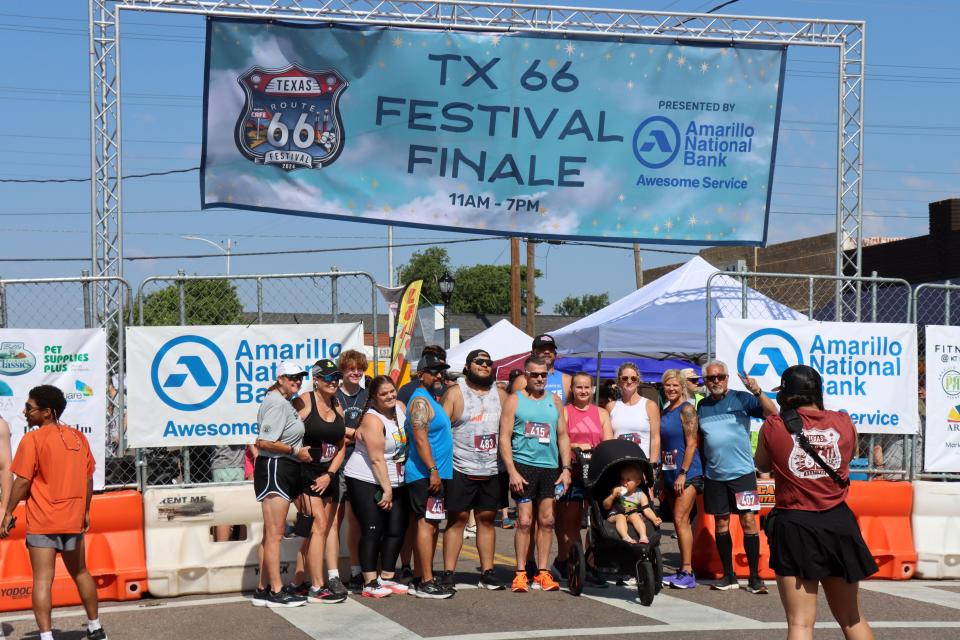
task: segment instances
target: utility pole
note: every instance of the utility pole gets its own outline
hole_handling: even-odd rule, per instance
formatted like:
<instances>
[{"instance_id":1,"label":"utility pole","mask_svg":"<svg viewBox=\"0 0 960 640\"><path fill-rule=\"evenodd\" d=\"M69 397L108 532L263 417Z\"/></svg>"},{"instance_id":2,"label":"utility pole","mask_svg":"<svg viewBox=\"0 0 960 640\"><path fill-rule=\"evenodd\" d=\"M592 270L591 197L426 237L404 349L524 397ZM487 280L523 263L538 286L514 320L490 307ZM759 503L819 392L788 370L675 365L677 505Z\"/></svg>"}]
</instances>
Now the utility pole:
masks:
<instances>
[{"instance_id":1,"label":"utility pole","mask_svg":"<svg viewBox=\"0 0 960 640\"><path fill-rule=\"evenodd\" d=\"M637 290L643 287L643 280L642 259L640 251L640 245L637 243L633 243L633 250L634 264L636 283Z\"/></svg>"},{"instance_id":2,"label":"utility pole","mask_svg":"<svg viewBox=\"0 0 960 640\"><path fill-rule=\"evenodd\" d=\"M527 311L526 324L526 331L528 335L535 336L535 319L536 305L535 286L534 282L535 278L535 241L528 237L526 243L527 255L526 278L526 307Z\"/></svg>"},{"instance_id":3,"label":"utility pole","mask_svg":"<svg viewBox=\"0 0 960 640\"><path fill-rule=\"evenodd\" d=\"M521 290L520 247L520 239L517 237L510 237L510 244L511 266L510 273L510 318L511 322L516 328L521 329Z\"/></svg>"}]
</instances>

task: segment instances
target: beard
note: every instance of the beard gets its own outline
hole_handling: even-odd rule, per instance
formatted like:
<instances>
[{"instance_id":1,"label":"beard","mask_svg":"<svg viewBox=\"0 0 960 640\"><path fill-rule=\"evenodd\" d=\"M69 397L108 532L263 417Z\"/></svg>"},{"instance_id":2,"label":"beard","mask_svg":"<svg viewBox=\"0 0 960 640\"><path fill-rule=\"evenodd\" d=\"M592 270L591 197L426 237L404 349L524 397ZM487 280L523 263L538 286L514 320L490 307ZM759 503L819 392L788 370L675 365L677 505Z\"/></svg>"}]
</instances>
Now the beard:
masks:
<instances>
[{"instance_id":1,"label":"beard","mask_svg":"<svg viewBox=\"0 0 960 640\"><path fill-rule=\"evenodd\" d=\"M484 389L488 389L492 387L495 381L493 373L486 376L478 375L468 368L465 374L465 376L468 382L473 385Z\"/></svg>"}]
</instances>

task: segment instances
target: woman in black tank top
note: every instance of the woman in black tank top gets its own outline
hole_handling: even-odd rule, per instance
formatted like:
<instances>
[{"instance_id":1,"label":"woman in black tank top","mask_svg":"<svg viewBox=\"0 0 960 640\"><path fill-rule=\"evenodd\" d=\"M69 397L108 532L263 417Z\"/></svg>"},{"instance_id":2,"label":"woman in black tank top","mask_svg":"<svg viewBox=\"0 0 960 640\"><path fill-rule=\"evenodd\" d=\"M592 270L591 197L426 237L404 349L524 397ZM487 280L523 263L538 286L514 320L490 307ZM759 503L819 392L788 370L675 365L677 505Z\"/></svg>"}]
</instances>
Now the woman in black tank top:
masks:
<instances>
[{"instance_id":1,"label":"woman in black tank top","mask_svg":"<svg viewBox=\"0 0 960 640\"><path fill-rule=\"evenodd\" d=\"M294 405L303 421L305 429L303 446L308 447L312 461L301 464L302 496L299 510L314 517L311 535L305 539L300 554L295 582L302 588L308 589L308 599L313 602L338 602L346 598L346 591L337 578L336 583L328 585L324 569L325 542L332 522L339 492L339 484L335 476L344 463L345 433L346 429L343 415L335 398L341 375L335 364L329 360L320 360L310 369L314 389L296 399ZM303 582L306 575L310 575L310 583ZM328 568L336 569L335 565Z\"/></svg>"}]
</instances>

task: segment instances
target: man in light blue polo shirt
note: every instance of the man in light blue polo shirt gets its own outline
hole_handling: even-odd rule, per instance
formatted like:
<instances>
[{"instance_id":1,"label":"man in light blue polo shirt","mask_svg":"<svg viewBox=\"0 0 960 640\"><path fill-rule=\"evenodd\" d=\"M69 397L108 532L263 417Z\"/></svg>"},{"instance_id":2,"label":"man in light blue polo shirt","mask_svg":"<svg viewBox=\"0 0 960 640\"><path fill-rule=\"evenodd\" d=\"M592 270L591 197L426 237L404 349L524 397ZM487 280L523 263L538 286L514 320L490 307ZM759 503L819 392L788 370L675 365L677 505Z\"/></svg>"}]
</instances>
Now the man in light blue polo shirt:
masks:
<instances>
[{"instance_id":1,"label":"man in light blue polo shirt","mask_svg":"<svg viewBox=\"0 0 960 640\"><path fill-rule=\"evenodd\" d=\"M714 359L703 367L703 377L710 395L701 400L698 407L700 450L703 459L704 477L704 511L716 517L716 544L724 570L724 577L711 588L719 590L736 589L740 586L733 571L732 540L729 531L730 513L737 512L744 532L744 545L750 572L747 589L752 593L767 593L767 589L759 575L759 532L754 514L759 509L755 468L750 437L750 417L761 418L777 412L775 404L762 391L756 381L741 374L740 379L749 392L728 390L728 371L725 363Z\"/></svg>"}]
</instances>

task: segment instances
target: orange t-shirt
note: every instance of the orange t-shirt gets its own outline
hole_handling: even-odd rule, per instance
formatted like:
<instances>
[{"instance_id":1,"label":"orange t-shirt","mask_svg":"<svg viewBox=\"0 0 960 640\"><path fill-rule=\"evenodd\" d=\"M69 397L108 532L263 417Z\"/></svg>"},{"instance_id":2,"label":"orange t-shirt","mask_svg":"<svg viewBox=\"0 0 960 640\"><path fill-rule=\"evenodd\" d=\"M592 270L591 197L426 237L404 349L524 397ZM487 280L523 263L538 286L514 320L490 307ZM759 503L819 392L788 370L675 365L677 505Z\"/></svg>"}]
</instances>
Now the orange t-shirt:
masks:
<instances>
[{"instance_id":1,"label":"orange t-shirt","mask_svg":"<svg viewBox=\"0 0 960 640\"><path fill-rule=\"evenodd\" d=\"M26 504L26 534L75 534L83 531L88 481L94 473L95 463L87 440L81 432L69 426L48 425L28 432L20 441L10 470L19 477L32 481Z\"/></svg>"}]
</instances>

